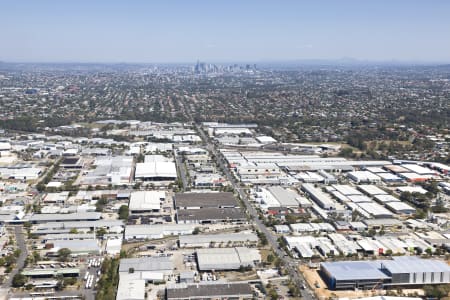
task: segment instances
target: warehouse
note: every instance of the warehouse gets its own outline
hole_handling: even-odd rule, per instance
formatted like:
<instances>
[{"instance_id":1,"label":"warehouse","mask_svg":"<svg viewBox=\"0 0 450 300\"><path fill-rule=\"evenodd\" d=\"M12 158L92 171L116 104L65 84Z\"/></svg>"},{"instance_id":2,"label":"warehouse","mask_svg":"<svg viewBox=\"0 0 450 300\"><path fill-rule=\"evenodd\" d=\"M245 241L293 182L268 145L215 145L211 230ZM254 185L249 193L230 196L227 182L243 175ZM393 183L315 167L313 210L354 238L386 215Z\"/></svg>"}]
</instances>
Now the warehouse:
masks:
<instances>
[{"instance_id":1,"label":"warehouse","mask_svg":"<svg viewBox=\"0 0 450 300\"><path fill-rule=\"evenodd\" d=\"M372 173L368 171L355 171L347 173L347 176L352 180L358 183L377 183L381 181L381 178L376 174Z\"/></svg>"},{"instance_id":2,"label":"warehouse","mask_svg":"<svg viewBox=\"0 0 450 300\"><path fill-rule=\"evenodd\" d=\"M165 236L178 235L183 235L192 234L195 226L192 224L156 224L154 225L127 225L125 229L125 234L124 236L125 240L134 240L155 239L159 239Z\"/></svg>"},{"instance_id":3,"label":"warehouse","mask_svg":"<svg viewBox=\"0 0 450 300\"><path fill-rule=\"evenodd\" d=\"M393 285L406 285L429 284L450 284L450 266L442 261L430 259L422 259L418 257L410 256L398 256L400 257L395 257L391 260L387 260L381 261L381 269L387 274L392 277L390 284Z\"/></svg>"},{"instance_id":4,"label":"warehouse","mask_svg":"<svg viewBox=\"0 0 450 300\"><path fill-rule=\"evenodd\" d=\"M98 243L96 239L86 239L84 240L55 240L51 241L46 244L46 248L52 247L51 251L55 253L59 250L65 248L70 249L73 255L87 255L85 254L97 255L101 254L101 250Z\"/></svg>"},{"instance_id":5,"label":"warehouse","mask_svg":"<svg viewBox=\"0 0 450 300\"><path fill-rule=\"evenodd\" d=\"M381 203L390 202L398 202L401 200L391 195L387 194L385 195L376 195L374 196L375 200Z\"/></svg>"},{"instance_id":6,"label":"warehouse","mask_svg":"<svg viewBox=\"0 0 450 300\"><path fill-rule=\"evenodd\" d=\"M59 214L33 214L29 219L30 222L34 224L50 222L56 222L79 221L93 221L100 220L102 214L98 212L83 212L81 213Z\"/></svg>"},{"instance_id":7,"label":"warehouse","mask_svg":"<svg viewBox=\"0 0 450 300\"><path fill-rule=\"evenodd\" d=\"M233 208L238 207L238 203L231 192L210 192L206 193L179 193L174 196L174 201L176 209L197 209L210 207L221 208Z\"/></svg>"},{"instance_id":8,"label":"warehouse","mask_svg":"<svg viewBox=\"0 0 450 300\"><path fill-rule=\"evenodd\" d=\"M418 182L424 182L432 179L436 176L432 175L426 174L423 175L411 172L406 172L408 173L401 173L400 176L405 179L409 182L417 183Z\"/></svg>"},{"instance_id":9,"label":"warehouse","mask_svg":"<svg viewBox=\"0 0 450 300\"><path fill-rule=\"evenodd\" d=\"M380 263L375 261L340 261L338 262L329 262L321 263L320 272L323 278L330 290L334 290L345 289L352 290L356 288L361 289L371 289L382 283L389 282L390 278L389 276L380 270Z\"/></svg>"},{"instance_id":10,"label":"warehouse","mask_svg":"<svg viewBox=\"0 0 450 300\"><path fill-rule=\"evenodd\" d=\"M208 208L194 209L178 209L176 215L176 219L178 224L208 224L227 223L242 224L247 222L246 216L240 208L224 208L206 207Z\"/></svg>"},{"instance_id":11,"label":"warehouse","mask_svg":"<svg viewBox=\"0 0 450 300\"><path fill-rule=\"evenodd\" d=\"M400 230L403 228L403 223L400 221L396 219L392 218L384 219L386 218L383 218L379 219L366 219L362 221L365 225L367 225L368 229L380 230L381 228L393 230L393 231Z\"/></svg>"},{"instance_id":12,"label":"warehouse","mask_svg":"<svg viewBox=\"0 0 450 300\"><path fill-rule=\"evenodd\" d=\"M137 279L120 278L117 290L116 300L143 300L146 298L145 295L145 280Z\"/></svg>"},{"instance_id":13,"label":"warehouse","mask_svg":"<svg viewBox=\"0 0 450 300\"><path fill-rule=\"evenodd\" d=\"M106 185L110 184L117 185L126 184L130 183L132 173L133 161L133 157L121 156L111 156L107 157L97 157L94 162L95 168L94 170L90 170L81 180L82 184L87 185Z\"/></svg>"},{"instance_id":14,"label":"warehouse","mask_svg":"<svg viewBox=\"0 0 450 300\"><path fill-rule=\"evenodd\" d=\"M187 300L200 299L204 300L221 299L232 299L241 300L254 298L253 292L251 286L247 283L201 283L199 284L171 286L166 289L166 300Z\"/></svg>"},{"instance_id":15,"label":"warehouse","mask_svg":"<svg viewBox=\"0 0 450 300\"><path fill-rule=\"evenodd\" d=\"M388 194L387 192L378 187L374 185L358 185L358 188L366 194L370 196L380 195L384 195Z\"/></svg>"},{"instance_id":16,"label":"warehouse","mask_svg":"<svg viewBox=\"0 0 450 300\"><path fill-rule=\"evenodd\" d=\"M196 252L197 257L198 267L200 271L221 270L238 270L241 266L245 267L249 266L253 267L257 263L261 262L261 257L259 251L256 249L251 249L244 247L237 247L233 248L216 248L198 249Z\"/></svg>"},{"instance_id":17,"label":"warehouse","mask_svg":"<svg viewBox=\"0 0 450 300\"><path fill-rule=\"evenodd\" d=\"M190 235L180 236L179 239L179 246L182 248L206 248L214 246L220 247L226 245L230 247L241 246L253 246L257 245L259 240L256 234L248 232L249 233L235 233L213 234Z\"/></svg>"},{"instance_id":18,"label":"warehouse","mask_svg":"<svg viewBox=\"0 0 450 300\"><path fill-rule=\"evenodd\" d=\"M123 228L124 224L122 220L102 220L90 221L85 221L81 222L77 221L70 221L48 222L43 222L36 226L35 230L32 230L32 233L37 235L54 234L63 234L68 233L72 229L76 229L80 232L84 232L93 231L99 228L106 228L110 232L115 232L119 233L123 232Z\"/></svg>"},{"instance_id":19,"label":"warehouse","mask_svg":"<svg viewBox=\"0 0 450 300\"><path fill-rule=\"evenodd\" d=\"M302 184L302 190L306 192L321 208L328 210L332 210L336 209L336 204L331 197L320 190L314 187L314 185L310 184Z\"/></svg>"},{"instance_id":20,"label":"warehouse","mask_svg":"<svg viewBox=\"0 0 450 300\"><path fill-rule=\"evenodd\" d=\"M22 270L21 274L31 278L59 278L60 276L67 277L78 277L80 274L80 269L76 268L62 268L58 269L36 269Z\"/></svg>"},{"instance_id":21,"label":"warehouse","mask_svg":"<svg viewBox=\"0 0 450 300\"><path fill-rule=\"evenodd\" d=\"M394 174L390 173L377 173L377 174L381 179L383 182L390 183L395 183L402 182L403 180L402 178Z\"/></svg>"},{"instance_id":22,"label":"warehouse","mask_svg":"<svg viewBox=\"0 0 450 300\"><path fill-rule=\"evenodd\" d=\"M150 181L172 181L176 180L177 176L176 166L174 162L154 161L155 162L136 163L135 180Z\"/></svg>"},{"instance_id":23,"label":"warehouse","mask_svg":"<svg viewBox=\"0 0 450 300\"><path fill-rule=\"evenodd\" d=\"M409 215L414 214L416 211L416 209L409 205L403 202L397 201L393 201L395 202L388 202L384 203L389 209L398 214L402 214Z\"/></svg>"},{"instance_id":24,"label":"warehouse","mask_svg":"<svg viewBox=\"0 0 450 300\"><path fill-rule=\"evenodd\" d=\"M362 195L362 193L352 186L348 185L335 184L331 186L333 187L332 188L336 189L337 191L346 196L355 195Z\"/></svg>"},{"instance_id":25,"label":"warehouse","mask_svg":"<svg viewBox=\"0 0 450 300\"><path fill-rule=\"evenodd\" d=\"M120 278L145 280L147 282L163 281L165 276L172 275L174 267L170 257L158 257L153 257L127 258L120 259L119 274Z\"/></svg>"},{"instance_id":26,"label":"warehouse","mask_svg":"<svg viewBox=\"0 0 450 300\"><path fill-rule=\"evenodd\" d=\"M392 218L393 216L392 212L391 212L382 206L374 202L363 202L361 203L357 203L358 206L365 211L377 219L384 218Z\"/></svg>"},{"instance_id":27,"label":"warehouse","mask_svg":"<svg viewBox=\"0 0 450 300\"><path fill-rule=\"evenodd\" d=\"M397 187L397 191L401 193L404 192L414 193L427 194L425 193L429 192L420 186L399 186L401 187Z\"/></svg>"},{"instance_id":28,"label":"warehouse","mask_svg":"<svg viewBox=\"0 0 450 300\"><path fill-rule=\"evenodd\" d=\"M419 165L413 164L403 164L402 167L407 169L411 172L421 175L435 175L438 173L435 171Z\"/></svg>"},{"instance_id":29,"label":"warehouse","mask_svg":"<svg viewBox=\"0 0 450 300\"><path fill-rule=\"evenodd\" d=\"M129 205L129 209L131 213L137 213L158 212L161 208L161 202L163 202L166 196L164 191L136 191L131 194Z\"/></svg>"},{"instance_id":30,"label":"warehouse","mask_svg":"<svg viewBox=\"0 0 450 300\"><path fill-rule=\"evenodd\" d=\"M16 166L12 166L4 168L0 168L0 179L5 179L26 180L33 180L38 179L42 172L42 169L33 167L26 165L14 165Z\"/></svg>"},{"instance_id":31,"label":"warehouse","mask_svg":"<svg viewBox=\"0 0 450 300\"><path fill-rule=\"evenodd\" d=\"M279 203L281 207L299 207L299 203L296 199L300 196L296 192L290 189L286 189L282 187L278 186L268 187L269 192L275 197L275 198Z\"/></svg>"}]
</instances>

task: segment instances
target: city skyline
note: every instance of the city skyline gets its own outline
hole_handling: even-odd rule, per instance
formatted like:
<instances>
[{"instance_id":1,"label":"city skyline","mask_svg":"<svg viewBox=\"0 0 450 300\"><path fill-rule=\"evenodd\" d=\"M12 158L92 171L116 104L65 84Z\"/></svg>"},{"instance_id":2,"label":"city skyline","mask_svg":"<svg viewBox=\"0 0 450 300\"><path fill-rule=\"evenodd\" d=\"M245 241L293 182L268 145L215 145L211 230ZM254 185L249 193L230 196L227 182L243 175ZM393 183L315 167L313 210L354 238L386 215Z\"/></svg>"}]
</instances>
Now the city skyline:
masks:
<instances>
[{"instance_id":1,"label":"city skyline","mask_svg":"<svg viewBox=\"0 0 450 300\"><path fill-rule=\"evenodd\" d=\"M339 60L343 61L400 62L450 62L450 41L444 38L450 27L450 20L446 17L450 4L445 1L435 1L431 4L418 1L378 1L374 3L355 1L310 3L302 1L287 1L280 5L270 1L222 2L210 3L206 1L158 3L142 1L136 1L129 5L115 1L97 1L93 4L86 1L69 2L45 1L34 2L20 1L3 1L3 8L0 14L0 26L7 29L0 32L3 47L0 51L0 61L15 62L69 62L132 63L182 63L198 61L222 62L313 61Z\"/></svg>"}]
</instances>

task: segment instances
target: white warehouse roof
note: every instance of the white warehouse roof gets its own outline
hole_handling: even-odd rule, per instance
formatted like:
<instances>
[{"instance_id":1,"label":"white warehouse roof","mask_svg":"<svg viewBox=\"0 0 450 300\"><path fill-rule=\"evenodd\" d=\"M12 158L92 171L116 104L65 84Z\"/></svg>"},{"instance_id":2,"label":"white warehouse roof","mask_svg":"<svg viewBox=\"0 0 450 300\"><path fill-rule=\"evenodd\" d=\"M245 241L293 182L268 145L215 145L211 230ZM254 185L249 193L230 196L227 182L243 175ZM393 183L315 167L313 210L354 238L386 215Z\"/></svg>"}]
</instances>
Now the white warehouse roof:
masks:
<instances>
[{"instance_id":1,"label":"white warehouse roof","mask_svg":"<svg viewBox=\"0 0 450 300\"><path fill-rule=\"evenodd\" d=\"M161 207L161 201L165 199L165 191L137 191L132 193L130 198L129 207L130 211L140 211L159 210Z\"/></svg>"},{"instance_id":2,"label":"white warehouse roof","mask_svg":"<svg viewBox=\"0 0 450 300\"><path fill-rule=\"evenodd\" d=\"M135 178L167 178L176 179L177 175L176 167L174 162L160 162L156 162L142 163L136 163L136 169Z\"/></svg>"}]
</instances>

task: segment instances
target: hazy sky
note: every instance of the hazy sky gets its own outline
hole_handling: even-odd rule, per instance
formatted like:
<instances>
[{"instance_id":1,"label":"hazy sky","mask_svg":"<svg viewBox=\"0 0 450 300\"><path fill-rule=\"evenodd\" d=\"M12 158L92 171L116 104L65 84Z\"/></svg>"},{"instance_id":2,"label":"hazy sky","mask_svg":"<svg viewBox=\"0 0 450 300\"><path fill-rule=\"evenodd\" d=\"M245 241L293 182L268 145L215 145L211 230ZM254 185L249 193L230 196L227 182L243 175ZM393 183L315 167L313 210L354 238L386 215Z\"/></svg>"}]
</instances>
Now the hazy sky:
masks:
<instances>
[{"instance_id":1,"label":"hazy sky","mask_svg":"<svg viewBox=\"0 0 450 300\"><path fill-rule=\"evenodd\" d=\"M260 0L210 0L206 1L184 0L137 1L91 0L54 1L40 0L0 0L0 60L6 61L63 62L192 62L198 59L205 61L243 61L352 58L374 60L433 61L450 62L450 1L382 0L365 1L361 0L306 1Z\"/></svg>"}]
</instances>

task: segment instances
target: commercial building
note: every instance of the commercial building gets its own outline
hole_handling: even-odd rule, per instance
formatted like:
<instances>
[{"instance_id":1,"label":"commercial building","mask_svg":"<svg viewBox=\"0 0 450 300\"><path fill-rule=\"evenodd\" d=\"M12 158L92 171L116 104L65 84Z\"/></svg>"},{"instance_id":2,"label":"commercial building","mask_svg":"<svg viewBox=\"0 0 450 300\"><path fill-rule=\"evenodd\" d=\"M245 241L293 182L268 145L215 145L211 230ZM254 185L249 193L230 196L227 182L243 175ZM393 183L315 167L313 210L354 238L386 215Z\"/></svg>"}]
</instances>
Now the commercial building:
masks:
<instances>
[{"instance_id":1,"label":"commercial building","mask_svg":"<svg viewBox=\"0 0 450 300\"><path fill-rule=\"evenodd\" d=\"M319 189L314 187L314 185L305 183L304 185L303 183L301 189L309 195L312 199L315 202L323 209L329 210L333 210L336 209L336 204L334 200L327 194L326 194Z\"/></svg>"},{"instance_id":2,"label":"commercial building","mask_svg":"<svg viewBox=\"0 0 450 300\"><path fill-rule=\"evenodd\" d=\"M30 269L22 271L21 274L31 278L37 279L40 278L55 278L60 276L67 277L78 277L80 274L80 269L76 268L62 268L58 269Z\"/></svg>"},{"instance_id":3,"label":"commercial building","mask_svg":"<svg viewBox=\"0 0 450 300\"><path fill-rule=\"evenodd\" d=\"M166 290L166 300L193 300L200 299L204 300L223 299L237 299L235 300L253 299L253 292L251 286L247 283L203 283L198 284L182 284L175 286L168 287Z\"/></svg>"},{"instance_id":4,"label":"commercial building","mask_svg":"<svg viewBox=\"0 0 450 300\"><path fill-rule=\"evenodd\" d=\"M146 298L145 295L145 280L138 279L120 278L117 290L116 300L143 300Z\"/></svg>"},{"instance_id":5,"label":"commercial building","mask_svg":"<svg viewBox=\"0 0 450 300\"><path fill-rule=\"evenodd\" d=\"M252 233L226 233L222 234L212 234L190 235L179 236L179 246L182 248L206 248L215 246L220 247L226 245L230 247L242 246L246 246L257 245L259 240L256 234Z\"/></svg>"},{"instance_id":6,"label":"commercial building","mask_svg":"<svg viewBox=\"0 0 450 300\"><path fill-rule=\"evenodd\" d=\"M174 201L176 209L189 209L212 208L234 208L238 207L238 203L231 192L211 192L205 193L199 192L201 193L179 193L174 196Z\"/></svg>"},{"instance_id":7,"label":"commercial building","mask_svg":"<svg viewBox=\"0 0 450 300\"><path fill-rule=\"evenodd\" d=\"M330 289L334 290L339 289L353 289L357 288L364 289L372 289L376 287L391 286L414 286L426 284L450 284L450 266L442 261L430 259L424 259L412 256L398 256L388 260L364 261L354 261L326 262L321 264L321 274Z\"/></svg>"},{"instance_id":8,"label":"commercial building","mask_svg":"<svg viewBox=\"0 0 450 300\"><path fill-rule=\"evenodd\" d=\"M131 213L139 213L158 212L161 208L161 202L165 200L166 194L164 191L137 191L131 193L129 205L129 209Z\"/></svg>"},{"instance_id":9,"label":"commercial building","mask_svg":"<svg viewBox=\"0 0 450 300\"><path fill-rule=\"evenodd\" d=\"M224 208L206 207L208 208L192 209L181 209L177 210L176 215L176 220L178 224L206 224L227 223L242 224L247 222L247 217L240 208Z\"/></svg>"},{"instance_id":10,"label":"commercial building","mask_svg":"<svg viewBox=\"0 0 450 300\"><path fill-rule=\"evenodd\" d=\"M29 219L30 222L34 224L44 223L51 222L64 222L77 221L81 222L86 221L93 221L100 220L102 214L98 212L83 212L81 213L58 214L33 214Z\"/></svg>"},{"instance_id":11,"label":"commercial building","mask_svg":"<svg viewBox=\"0 0 450 300\"><path fill-rule=\"evenodd\" d=\"M386 207L387 207L391 210L397 214L401 214L408 215L414 214L416 211L417 210L413 207L403 202L398 201L394 201L392 202L388 202L384 203Z\"/></svg>"},{"instance_id":12,"label":"commercial building","mask_svg":"<svg viewBox=\"0 0 450 300\"><path fill-rule=\"evenodd\" d=\"M196 252L197 257L198 267L200 271L223 270L238 270L241 266L245 267L249 266L253 267L257 263L261 261L261 257L259 251L256 249L252 249L244 247L237 247L233 248L216 248L198 249Z\"/></svg>"},{"instance_id":13,"label":"commercial building","mask_svg":"<svg viewBox=\"0 0 450 300\"><path fill-rule=\"evenodd\" d=\"M349 289L371 289L390 280L388 275L381 271L379 262L373 261L339 261L337 262L329 262L321 263L320 270L323 278L330 290Z\"/></svg>"},{"instance_id":14,"label":"commercial building","mask_svg":"<svg viewBox=\"0 0 450 300\"><path fill-rule=\"evenodd\" d=\"M133 279L144 280L147 282L158 282L163 281L165 276L172 275L174 267L170 257L142 257L138 258L125 258L120 260L119 273L120 279Z\"/></svg>"},{"instance_id":15,"label":"commercial building","mask_svg":"<svg viewBox=\"0 0 450 300\"><path fill-rule=\"evenodd\" d=\"M450 284L450 266L442 261L431 259L423 259L412 256L398 256L400 257L395 257L391 260L387 260L381 261L381 269L391 277L390 285L410 285L433 284Z\"/></svg>"},{"instance_id":16,"label":"commercial building","mask_svg":"<svg viewBox=\"0 0 450 300\"><path fill-rule=\"evenodd\" d=\"M192 234L195 227L195 224L156 224L154 225L127 225L125 229L125 234L124 236L125 240L133 240L156 239L163 238L164 236L177 235L183 235Z\"/></svg>"},{"instance_id":17,"label":"commercial building","mask_svg":"<svg viewBox=\"0 0 450 300\"><path fill-rule=\"evenodd\" d=\"M376 174L372 173L368 171L352 171L354 172L349 172L347 175L350 179L358 183L377 183L381 181L381 178Z\"/></svg>"},{"instance_id":18,"label":"commercial building","mask_svg":"<svg viewBox=\"0 0 450 300\"><path fill-rule=\"evenodd\" d=\"M155 161L151 162L138 163L136 164L135 179L143 181L172 181L176 180L177 176L176 166L174 162L160 161Z\"/></svg>"},{"instance_id":19,"label":"commercial building","mask_svg":"<svg viewBox=\"0 0 450 300\"><path fill-rule=\"evenodd\" d=\"M110 184L117 185L128 184L131 180L134 161L133 157L125 156L112 156L100 157L100 156L95 159L94 163L95 169L90 171L81 178L81 183L85 185L106 185Z\"/></svg>"},{"instance_id":20,"label":"commercial building","mask_svg":"<svg viewBox=\"0 0 450 300\"><path fill-rule=\"evenodd\" d=\"M56 253L59 250L65 248L70 249L73 255L87 255L85 254L97 255L101 254L101 250L98 243L97 239L87 239L83 240L53 240L46 243L46 248L52 247L51 251Z\"/></svg>"}]
</instances>

